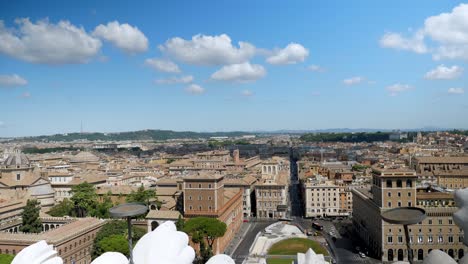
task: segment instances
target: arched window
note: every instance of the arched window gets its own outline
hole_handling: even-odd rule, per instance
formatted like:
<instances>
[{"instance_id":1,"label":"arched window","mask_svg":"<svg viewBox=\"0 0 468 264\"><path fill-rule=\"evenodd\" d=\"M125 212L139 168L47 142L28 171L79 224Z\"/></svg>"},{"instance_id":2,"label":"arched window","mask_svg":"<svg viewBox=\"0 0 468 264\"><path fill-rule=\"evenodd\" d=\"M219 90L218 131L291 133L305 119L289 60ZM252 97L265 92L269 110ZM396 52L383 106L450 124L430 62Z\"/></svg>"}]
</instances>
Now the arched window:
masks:
<instances>
[{"instance_id":1,"label":"arched window","mask_svg":"<svg viewBox=\"0 0 468 264\"><path fill-rule=\"evenodd\" d=\"M418 260L423 260L423 249L419 249L418 252Z\"/></svg>"},{"instance_id":2,"label":"arched window","mask_svg":"<svg viewBox=\"0 0 468 264\"><path fill-rule=\"evenodd\" d=\"M464 253L463 249L459 249L458 252L458 259L459 259L463 258L464 254Z\"/></svg>"},{"instance_id":3,"label":"arched window","mask_svg":"<svg viewBox=\"0 0 468 264\"><path fill-rule=\"evenodd\" d=\"M449 249L448 251L448 255L453 258L454 258L454 250L453 249Z\"/></svg>"},{"instance_id":4,"label":"arched window","mask_svg":"<svg viewBox=\"0 0 468 264\"><path fill-rule=\"evenodd\" d=\"M392 249L388 249L387 257L388 261L393 261L393 250Z\"/></svg>"},{"instance_id":5,"label":"arched window","mask_svg":"<svg viewBox=\"0 0 468 264\"><path fill-rule=\"evenodd\" d=\"M151 224L151 229L152 231L156 229L159 225L160 224L156 221L152 221Z\"/></svg>"},{"instance_id":6,"label":"arched window","mask_svg":"<svg viewBox=\"0 0 468 264\"><path fill-rule=\"evenodd\" d=\"M403 249L398 249L398 261L403 261L404 256L403 255Z\"/></svg>"}]
</instances>

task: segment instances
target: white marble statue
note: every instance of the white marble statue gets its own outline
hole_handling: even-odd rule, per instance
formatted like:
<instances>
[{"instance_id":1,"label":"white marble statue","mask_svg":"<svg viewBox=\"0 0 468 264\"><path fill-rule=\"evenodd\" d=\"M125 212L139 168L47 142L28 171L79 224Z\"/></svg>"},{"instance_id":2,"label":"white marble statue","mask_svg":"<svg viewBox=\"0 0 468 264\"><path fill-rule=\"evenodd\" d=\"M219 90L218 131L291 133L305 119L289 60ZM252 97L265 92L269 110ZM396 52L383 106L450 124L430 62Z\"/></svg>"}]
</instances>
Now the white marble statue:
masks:
<instances>
[{"instance_id":1,"label":"white marble statue","mask_svg":"<svg viewBox=\"0 0 468 264\"><path fill-rule=\"evenodd\" d=\"M48 245L44 240L42 240L21 250L15 257L12 262L12 264L63 264L63 260L57 256L57 251L54 250L52 245Z\"/></svg>"},{"instance_id":2,"label":"white marble statue","mask_svg":"<svg viewBox=\"0 0 468 264\"><path fill-rule=\"evenodd\" d=\"M133 259L135 264L191 264L195 258L195 252L193 248L188 245L189 239L188 235L183 232L177 231L174 222L168 221L159 226L153 231L146 234L138 241L133 250ZM48 245L45 241L41 241L22 249L14 259L12 264L63 264L62 260L57 254L52 245ZM91 264L128 264L129 260L122 254L117 252L106 252L94 260ZM221 254L212 257L206 264L234 264L234 261L229 256Z\"/></svg>"}]
</instances>

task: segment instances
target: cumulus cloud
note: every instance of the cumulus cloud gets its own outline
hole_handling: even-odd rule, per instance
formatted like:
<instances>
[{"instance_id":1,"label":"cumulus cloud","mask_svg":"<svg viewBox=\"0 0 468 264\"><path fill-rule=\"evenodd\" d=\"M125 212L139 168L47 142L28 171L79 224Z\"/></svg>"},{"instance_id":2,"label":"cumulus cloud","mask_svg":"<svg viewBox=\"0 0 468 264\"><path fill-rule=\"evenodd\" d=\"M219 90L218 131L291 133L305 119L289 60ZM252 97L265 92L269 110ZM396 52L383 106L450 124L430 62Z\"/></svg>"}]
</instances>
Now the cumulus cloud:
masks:
<instances>
[{"instance_id":1,"label":"cumulus cloud","mask_svg":"<svg viewBox=\"0 0 468 264\"><path fill-rule=\"evenodd\" d=\"M14 20L19 28L6 28L3 21L0 21L0 53L22 60L34 63L55 64L63 64L86 63L99 52L102 44L100 40L88 34L82 27L78 27L72 24L68 21L60 21L56 24L51 23L46 19L37 21L36 23L32 23L28 18Z\"/></svg>"},{"instance_id":2,"label":"cumulus cloud","mask_svg":"<svg viewBox=\"0 0 468 264\"><path fill-rule=\"evenodd\" d=\"M412 51L418 53L426 53L428 50L424 42L424 34L421 32L416 33L413 37L409 38L405 38L400 34L391 32L385 34L380 40L380 46L387 48L392 48L400 50L407 50Z\"/></svg>"},{"instance_id":3,"label":"cumulus cloud","mask_svg":"<svg viewBox=\"0 0 468 264\"><path fill-rule=\"evenodd\" d=\"M193 82L194 79L192 75L188 75L186 76L176 77L172 77L164 79L159 79L155 80L155 83L158 84L185 84Z\"/></svg>"},{"instance_id":4,"label":"cumulus cloud","mask_svg":"<svg viewBox=\"0 0 468 264\"><path fill-rule=\"evenodd\" d=\"M464 89L462 88L449 88L448 91L449 94L464 94Z\"/></svg>"},{"instance_id":5,"label":"cumulus cloud","mask_svg":"<svg viewBox=\"0 0 468 264\"><path fill-rule=\"evenodd\" d=\"M118 21L113 21L105 25L98 25L93 32L93 36L95 36L105 40L109 42L128 53L137 53L146 51L148 48L148 40L144 34L136 27L134 27L126 23L121 25Z\"/></svg>"},{"instance_id":6,"label":"cumulus cloud","mask_svg":"<svg viewBox=\"0 0 468 264\"><path fill-rule=\"evenodd\" d=\"M243 90L241 93L242 96L248 97L253 96L253 92L249 90Z\"/></svg>"},{"instance_id":7,"label":"cumulus cloud","mask_svg":"<svg viewBox=\"0 0 468 264\"><path fill-rule=\"evenodd\" d=\"M267 58L267 62L271 64L278 65L295 64L299 62L303 62L309 55L309 51L300 44L296 43L290 43L283 49L275 50L272 55Z\"/></svg>"},{"instance_id":8,"label":"cumulus cloud","mask_svg":"<svg viewBox=\"0 0 468 264\"><path fill-rule=\"evenodd\" d=\"M411 38L403 38L399 33L387 33L381 38L380 43L384 47L407 50L419 53L431 52L434 60L449 59L457 59L468 60L468 4L460 4L452 9L450 13L444 13L426 18L424 24L423 28L419 29ZM434 43L436 47L427 48L424 42L426 37Z\"/></svg>"},{"instance_id":9,"label":"cumulus cloud","mask_svg":"<svg viewBox=\"0 0 468 264\"><path fill-rule=\"evenodd\" d=\"M23 86L28 84L28 81L22 77L16 74L12 74L14 75L0 75L0 87L10 87Z\"/></svg>"},{"instance_id":10,"label":"cumulus cloud","mask_svg":"<svg viewBox=\"0 0 468 264\"><path fill-rule=\"evenodd\" d=\"M197 95L203 94L205 91L205 89L199 85L195 84L191 84L185 88L185 91L190 94Z\"/></svg>"},{"instance_id":11,"label":"cumulus cloud","mask_svg":"<svg viewBox=\"0 0 468 264\"><path fill-rule=\"evenodd\" d=\"M434 80L441 79L454 79L458 77L462 74L463 70L461 67L455 65L451 67L446 67L444 64L440 65L436 68L426 73L425 76L426 79Z\"/></svg>"},{"instance_id":12,"label":"cumulus cloud","mask_svg":"<svg viewBox=\"0 0 468 264\"><path fill-rule=\"evenodd\" d=\"M413 88L412 86L406 84L402 84L398 83L397 84L391 85L386 87L386 89L390 94L390 96L397 96L399 93L404 92L410 90L414 89Z\"/></svg>"},{"instance_id":13,"label":"cumulus cloud","mask_svg":"<svg viewBox=\"0 0 468 264\"><path fill-rule=\"evenodd\" d=\"M172 38L166 41L165 44L159 46L160 50L178 60L188 64L199 65L218 65L233 64L245 62L255 55L256 49L254 45L246 42L238 42L239 47L232 46L231 38L225 34L215 36L199 35L192 36L192 40L186 40L179 37Z\"/></svg>"},{"instance_id":14,"label":"cumulus cloud","mask_svg":"<svg viewBox=\"0 0 468 264\"><path fill-rule=\"evenodd\" d=\"M154 58L150 59L146 59L144 64L158 71L170 73L179 73L180 71L178 65L173 62L169 60Z\"/></svg>"},{"instance_id":15,"label":"cumulus cloud","mask_svg":"<svg viewBox=\"0 0 468 264\"><path fill-rule=\"evenodd\" d=\"M248 62L239 64L235 64L224 66L222 68L211 75L211 79L220 81L243 82L249 82L254 81L263 77L266 75L266 71L263 66L255 64L251 64Z\"/></svg>"},{"instance_id":16,"label":"cumulus cloud","mask_svg":"<svg viewBox=\"0 0 468 264\"><path fill-rule=\"evenodd\" d=\"M343 83L347 85L352 85L359 84L365 81L365 78L359 76L355 76L357 77L354 77L346 79L343 80Z\"/></svg>"},{"instance_id":17,"label":"cumulus cloud","mask_svg":"<svg viewBox=\"0 0 468 264\"><path fill-rule=\"evenodd\" d=\"M325 69L322 67L318 65L311 65L307 67L308 70L314 72L325 72Z\"/></svg>"}]
</instances>

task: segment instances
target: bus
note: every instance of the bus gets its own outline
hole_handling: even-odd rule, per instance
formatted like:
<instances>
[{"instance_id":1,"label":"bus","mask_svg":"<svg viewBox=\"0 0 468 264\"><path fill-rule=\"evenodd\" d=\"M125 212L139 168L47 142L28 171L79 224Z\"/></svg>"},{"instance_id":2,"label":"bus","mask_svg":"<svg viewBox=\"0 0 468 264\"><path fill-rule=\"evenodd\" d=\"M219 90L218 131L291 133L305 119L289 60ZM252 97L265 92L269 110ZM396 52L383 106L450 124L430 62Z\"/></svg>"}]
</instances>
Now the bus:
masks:
<instances>
[{"instance_id":1,"label":"bus","mask_svg":"<svg viewBox=\"0 0 468 264\"><path fill-rule=\"evenodd\" d=\"M315 229L319 230L323 230L323 226L316 222L314 222L313 224L312 222L312 227Z\"/></svg>"}]
</instances>

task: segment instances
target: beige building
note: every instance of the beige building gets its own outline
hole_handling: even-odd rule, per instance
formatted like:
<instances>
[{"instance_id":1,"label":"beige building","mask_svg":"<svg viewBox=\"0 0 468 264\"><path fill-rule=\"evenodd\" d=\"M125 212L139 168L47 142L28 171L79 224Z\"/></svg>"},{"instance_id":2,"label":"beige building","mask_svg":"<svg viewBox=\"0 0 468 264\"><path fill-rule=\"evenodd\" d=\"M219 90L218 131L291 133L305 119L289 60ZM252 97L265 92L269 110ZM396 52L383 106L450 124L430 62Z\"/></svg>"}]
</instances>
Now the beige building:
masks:
<instances>
[{"instance_id":1,"label":"beige building","mask_svg":"<svg viewBox=\"0 0 468 264\"><path fill-rule=\"evenodd\" d=\"M33 167L30 163L29 159L23 153L16 151L7 156L7 157L0 166L0 198L7 200L30 199L36 199L41 202L41 207L45 208L49 208L53 206L55 202L54 199L54 191L47 177L47 173L39 171L39 168Z\"/></svg>"},{"instance_id":2,"label":"beige building","mask_svg":"<svg viewBox=\"0 0 468 264\"><path fill-rule=\"evenodd\" d=\"M410 226L409 233L412 246L414 260L422 260L432 249L440 249L457 259L463 255L463 246L461 242L462 232L453 222L452 216L455 211L452 194L442 193L435 189L416 189L417 176L415 171L402 167L373 167L372 189L353 189L353 224L360 237L367 245L372 255L385 261L407 260L407 256L403 226L390 224L383 221L380 213L390 209L409 206L416 206L426 209L427 218L422 223Z\"/></svg>"},{"instance_id":3,"label":"beige building","mask_svg":"<svg viewBox=\"0 0 468 264\"><path fill-rule=\"evenodd\" d=\"M57 219L51 218L49 219L43 219L44 225L48 225L44 232L37 234L33 234L9 232L0 232L0 254L16 254L24 248L41 240L45 240L49 244L53 245L58 254L63 260L63 264L87 264L91 262L91 254L95 237L100 228L104 225L105 221L94 218L68 219L58 218Z\"/></svg>"},{"instance_id":4,"label":"beige building","mask_svg":"<svg viewBox=\"0 0 468 264\"><path fill-rule=\"evenodd\" d=\"M314 217L343 216L347 215L347 211L342 211L340 204L340 194L343 187L336 185L334 182L320 176L308 178L302 183L303 189L303 200L305 213L305 217Z\"/></svg>"}]
</instances>

